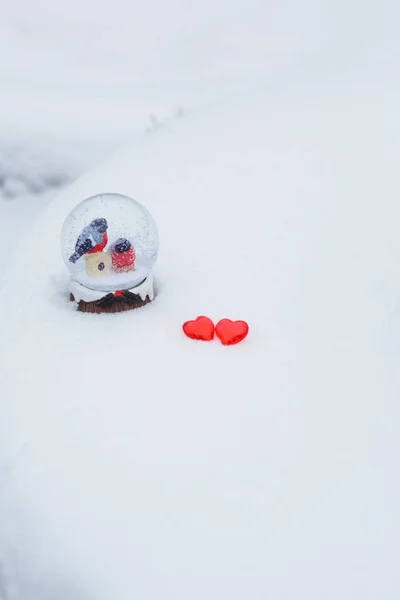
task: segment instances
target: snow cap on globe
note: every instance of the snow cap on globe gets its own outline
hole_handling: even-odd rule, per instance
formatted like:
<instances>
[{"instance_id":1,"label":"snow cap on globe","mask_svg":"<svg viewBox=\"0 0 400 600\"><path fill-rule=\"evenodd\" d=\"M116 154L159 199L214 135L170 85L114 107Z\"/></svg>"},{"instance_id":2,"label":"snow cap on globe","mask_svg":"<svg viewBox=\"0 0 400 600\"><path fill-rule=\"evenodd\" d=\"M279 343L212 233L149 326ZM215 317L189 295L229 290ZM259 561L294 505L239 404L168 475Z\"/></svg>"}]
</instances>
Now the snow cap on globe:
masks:
<instances>
[{"instance_id":1,"label":"snow cap on globe","mask_svg":"<svg viewBox=\"0 0 400 600\"><path fill-rule=\"evenodd\" d=\"M90 289L102 291L130 290L141 284L151 272L158 254L158 236L156 224L148 211L138 202L130 197L115 193L104 193L87 198L78 204L67 217L62 228L61 238L62 256L73 280Z\"/></svg>"}]
</instances>

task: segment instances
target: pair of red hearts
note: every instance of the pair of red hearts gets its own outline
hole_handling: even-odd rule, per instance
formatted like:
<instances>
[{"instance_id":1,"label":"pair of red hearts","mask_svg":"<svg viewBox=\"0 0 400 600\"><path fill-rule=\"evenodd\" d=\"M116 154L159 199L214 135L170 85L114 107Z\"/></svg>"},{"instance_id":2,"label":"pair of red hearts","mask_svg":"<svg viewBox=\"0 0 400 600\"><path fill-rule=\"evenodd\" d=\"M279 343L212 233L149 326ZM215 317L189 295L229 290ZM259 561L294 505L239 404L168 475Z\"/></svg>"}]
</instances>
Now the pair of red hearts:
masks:
<instances>
[{"instance_id":1,"label":"pair of red hearts","mask_svg":"<svg viewBox=\"0 0 400 600\"><path fill-rule=\"evenodd\" d=\"M203 316L199 316L196 320L188 321L183 324L183 331L189 338L197 340L211 341L216 333L217 336L224 345L231 345L236 344L243 340L247 335L249 330L248 324L244 321L232 321L228 319L223 319L218 322L216 327L210 318Z\"/></svg>"}]
</instances>

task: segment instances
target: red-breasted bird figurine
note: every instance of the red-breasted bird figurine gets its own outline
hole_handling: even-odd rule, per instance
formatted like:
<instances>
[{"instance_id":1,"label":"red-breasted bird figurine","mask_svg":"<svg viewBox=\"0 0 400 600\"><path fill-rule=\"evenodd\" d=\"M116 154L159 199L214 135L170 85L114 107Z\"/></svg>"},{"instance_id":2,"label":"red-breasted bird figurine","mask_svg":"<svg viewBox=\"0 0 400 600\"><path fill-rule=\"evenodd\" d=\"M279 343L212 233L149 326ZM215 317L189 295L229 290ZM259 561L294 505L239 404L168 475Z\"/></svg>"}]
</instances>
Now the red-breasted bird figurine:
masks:
<instances>
[{"instance_id":1,"label":"red-breasted bird figurine","mask_svg":"<svg viewBox=\"0 0 400 600\"><path fill-rule=\"evenodd\" d=\"M136 257L134 250L131 243L126 238L120 238L111 246L112 267L114 271L119 272L128 272L134 270L134 266Z\"/></svg>"},{"instance_id":2,"label":"red-breasted bird figurine","mask_svg":"<svg viewBox=\"0 0 400 600\"><path fill-rule=\"evenodd\" d=\"M106 219L102 218L98 218L93 220L90 224L83 229L76 243L75 251L69 259L70 262L75 263L85 254L91 254L103 251L108 242L108 237L107 233L108 225Z\"/></svg>"}]
</instances>

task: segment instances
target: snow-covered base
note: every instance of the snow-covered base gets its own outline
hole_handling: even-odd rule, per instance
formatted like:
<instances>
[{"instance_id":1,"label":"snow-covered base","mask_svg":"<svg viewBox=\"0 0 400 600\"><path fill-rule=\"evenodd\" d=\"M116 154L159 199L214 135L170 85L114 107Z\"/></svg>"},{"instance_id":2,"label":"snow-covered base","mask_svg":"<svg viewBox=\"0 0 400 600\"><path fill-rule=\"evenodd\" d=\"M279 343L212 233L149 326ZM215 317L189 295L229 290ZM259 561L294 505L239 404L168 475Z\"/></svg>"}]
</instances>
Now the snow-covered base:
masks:
<instances>
[{"instance_id":1,"label":"snow-covered base","mask_svg":"<svg viewBox=\"0 0 400 600\"><path fill-rule=\"evenodd\" d=\"M71 281L69 287L69 292L73 295L76 302L84 301L85 302L93 302L99 300L109 294L110 291L105 292L91 289L86 287L75 281ZM149 274L147 278L139 285L128 290L130 292L134 294L139 295L142 301L145 301L147 296L148 296L151 302L154 298L153 275Z\"/></svg>"},{"instance_id":2,"label":"snow-covered base","mask_svg":"<svg viewBox=\"0 0 400 600\"><path fill-rule=\"evenodd\" d=\"M88 275L82 270L78 271L74 276L79 283L83 286L91 289L106 292L111 292L122 289L130 289L136 287L144 280L149 272L149 268L153 267L153 262L138 260L134 270L129 272L113 273L100 277L95 277Z\"/></svg>"}]
</instances>

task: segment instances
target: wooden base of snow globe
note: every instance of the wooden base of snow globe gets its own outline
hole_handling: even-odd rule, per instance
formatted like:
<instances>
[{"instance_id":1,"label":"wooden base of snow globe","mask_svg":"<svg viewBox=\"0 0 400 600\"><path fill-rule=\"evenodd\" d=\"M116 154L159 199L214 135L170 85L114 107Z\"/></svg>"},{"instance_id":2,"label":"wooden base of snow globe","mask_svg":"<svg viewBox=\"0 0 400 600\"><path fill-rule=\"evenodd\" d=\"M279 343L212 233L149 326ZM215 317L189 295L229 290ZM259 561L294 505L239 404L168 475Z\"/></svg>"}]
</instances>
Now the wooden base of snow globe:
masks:
<instances>
[{"instance_id":1,"label":"wooden base of snow globe","mask_svg":"<svg viewBox=\"0 0 400 600\"><path fill-rule=\"evenodd\" d=\"M89 313L116 313L134 309L144 306L152 301L154 297L153 277L150 274L141 284L129 290L119 290L111 292L94 290L86 287L75 281L71 281L69 289L70 293L70 301L75 302L79 311Z\"/></svg>"}]
</instances>

